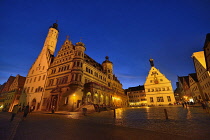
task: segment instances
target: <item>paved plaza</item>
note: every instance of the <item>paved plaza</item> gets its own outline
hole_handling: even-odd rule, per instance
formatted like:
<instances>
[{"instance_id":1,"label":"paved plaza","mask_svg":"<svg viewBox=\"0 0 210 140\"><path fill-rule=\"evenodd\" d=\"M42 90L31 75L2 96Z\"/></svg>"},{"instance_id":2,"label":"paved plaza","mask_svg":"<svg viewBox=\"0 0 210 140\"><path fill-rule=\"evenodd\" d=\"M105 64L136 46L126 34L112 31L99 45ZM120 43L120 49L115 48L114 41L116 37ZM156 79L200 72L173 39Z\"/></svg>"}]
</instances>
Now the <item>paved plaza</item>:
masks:
<instances>
[{"instance_id":1,"label":"paved plaza","mask_svg":"<svg viewBox=\"0 0 210 140\"><path fill-rule=\"evenodd\" d=\"M53 114L46 112L34 112L29 114L26 120L22 121L21 118L23 113L19 113L15 118L13 122L9 121L11 114L6 112L0 112L0 139L3 140L49 140L87 140L91 139L94 140L98 139L103 140L132 140L136 139L147 140L196 140L206 140L210 138L209 130L210 119L210 115L203 110L202 108L198 107L183 108L179 106L180 107L164 107L142 108L134 108L116 109L116 118L113 117L113 111L105 111L98 113L88 114L85 116L78 112L57 112ZM163 112L163 108L166 108L168 111L169 120L166 120Z\"/></svg>"}]
</instances>

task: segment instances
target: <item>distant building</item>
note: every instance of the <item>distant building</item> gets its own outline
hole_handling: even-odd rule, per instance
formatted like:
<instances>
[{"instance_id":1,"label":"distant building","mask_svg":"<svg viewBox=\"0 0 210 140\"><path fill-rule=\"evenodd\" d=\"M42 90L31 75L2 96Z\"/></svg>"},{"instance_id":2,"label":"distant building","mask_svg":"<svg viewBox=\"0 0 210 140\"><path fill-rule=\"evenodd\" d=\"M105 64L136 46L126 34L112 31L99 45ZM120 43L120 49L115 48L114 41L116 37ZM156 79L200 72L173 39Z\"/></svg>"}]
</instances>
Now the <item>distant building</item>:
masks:
<instances>
[{"instance_id":1,"label":"distant building","mask_svg":"<svg viewBox=\"0 0 210 140\"><path fill-rule=\"evenodd\" d=\"M182 98L181 96L182 101L189 101L189 99L192 100L192 94L190 89L189 76L178 76L178 80L182 88L181 94Z\"/></svg>"},{"instance_id":2,"label":"distant building","mask_svg":"<svg viewBox=\"0 0 210 140\"><path fill-rule=\"evenodd\" d=\"M179 83L180 82L176 82L176 89L174 91L174 95L175 99L177 102L181 102L182 100L181 101L182 95L182 89Z\"/></svg>"},{"instance_id":3,"label":"distant building","mask_svg":"<svg viewBox=\"0 0 210 140\"><path fill-rule=\"evenodd\" d=\"M4 98L2 92L3 89L6 83L2 84L4 85L0 85L0 112L3 108Z\"/></svg>"},{"instance_id":4,"label":"distant building","mask_svg":"<svg viewBox=\"0 0 210 140\"><path fill-rule=\"evenodd\" d=\"M53 25L49 27L49 30L42 49L39 55L32 65L27 75L26 80L24 87L24 91L22 95L21 94L20 104L23 106L29 105L29 106L33 107L33 110L38 110L42 109L40 107L42 99L44 95L47 75L47 71L52 61L56 46L57 42L58 34L59 33L58 29L58 25L59 24L55 23Z\"/></svg>"},{"instance_id":5,"label":"distant building","mask_svg":"<svg viewBox=\"0 0 210 140\"><path fill-rule=\"evenodd\" d=\"M198 80L197 75L196 73L191 73L193 74L189 74L189 83L191 92L191 96L194 102L197 103L198 103L202 101L201 92L202 92L201 87Z\"/></svg>"},{"instance_id":6,"label":"distant building","mask_svg":"<svg viewBox=\"0 0 210 140\"><path fill-rule=\"evenodd\" d=\"M201 89L200 94L204 102L205 101L209 101L210 99L210 75L209 71L206 70L206 63L204 53L204 51L199 51L201 52L196 52L192 54L193 61L194 63L195 69L197 76L197 78L199 82Z\"/></svg>"},{"instance_id":7,"label":"distant building","mask_svg":"<svg viewBox=\"0 0 210 140\"><path fill-rule=\"evenodd\" d=\"M154 106L165 105L173 104L176 102L175 99L172 86L170 81L157 69L155 68L154 64L153 59L150 59L151 68L147 77L144 85L145 89L146 96L147 100L147 104L150 105L156 105Z\"/></svg>"},{"instance_id":8,"label":"distant building","mask_svg":"<svg viewBox=\"0 0 210 140\"><path fill-rule=\"evenodd\" d=\"M9 89L15 78L14 76L10 76L7 81L6 84L5 82L1 88L0 99L1 108L5 110L7 107L8 109L7 104L5 107L4 102L5 98L6 100L7 92L9 92Z\"/></svg>"},{"instance_id":9,"label":"distant building","mask_svg":"<svg viewBox=\"0 0 210 140\"><path fill-rule=\"evenodd\" d=\"M25 81L26 78L22 76L18 75L17 75L14 80L10 86L8 91L6 92L5 93L4 106L6 110L7 111L11 112L14 106L15 104L16 106L19 102L20 96L22 92Z\"/></svg>"},{"instance_id":10,"label":"distant building","mask_svg":"<svg viewBox=\"0 0 210 140\"><path fill-rule=\"evenodd\" d=\"M129 106L134 107L139 106L143 106L147 105L146 94L145 95L145 90L143 84L141 87L140 85L135 87L130 87L127 89L126 90L127 95L129 99Z\"/></svg>"}]
</instances>

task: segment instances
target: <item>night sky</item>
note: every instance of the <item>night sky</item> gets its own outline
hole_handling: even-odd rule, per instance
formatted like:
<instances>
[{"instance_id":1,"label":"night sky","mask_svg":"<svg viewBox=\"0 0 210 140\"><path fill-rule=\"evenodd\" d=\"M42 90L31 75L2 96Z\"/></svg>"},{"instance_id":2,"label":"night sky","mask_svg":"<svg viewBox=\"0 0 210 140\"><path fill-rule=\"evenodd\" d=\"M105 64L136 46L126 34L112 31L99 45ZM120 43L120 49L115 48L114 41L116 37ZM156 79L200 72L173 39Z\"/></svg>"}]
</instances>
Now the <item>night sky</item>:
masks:
<instances>
[{"instance_id":1,"label":"night sky","mask_svg":"<svg viewBox=\"0 0 210 140\"><path fill-rule=\"evenodd\" d=\"M184 76L195 72L193 62L191 56L193 52L202 51L206 34L210 32L210 7L210 0L32 0L1 0L0 3L0 61L0 84L5 83L10 75L15 76L19 74L23 76L27 75L29 69L42 49L49 27L58 20L59 32L58 42L55 55L69 34L71 40L74 44L82 38L82 42L86 44L86 54L101 64L105 60L105 56L109 56L114 65L114 72L122 84L124 89L133 86L143 85L150 69L149 59L153 57L155 66L158 69L172 82L174 90L177 80L177 76Z\"/></svg>"}]
</instances>

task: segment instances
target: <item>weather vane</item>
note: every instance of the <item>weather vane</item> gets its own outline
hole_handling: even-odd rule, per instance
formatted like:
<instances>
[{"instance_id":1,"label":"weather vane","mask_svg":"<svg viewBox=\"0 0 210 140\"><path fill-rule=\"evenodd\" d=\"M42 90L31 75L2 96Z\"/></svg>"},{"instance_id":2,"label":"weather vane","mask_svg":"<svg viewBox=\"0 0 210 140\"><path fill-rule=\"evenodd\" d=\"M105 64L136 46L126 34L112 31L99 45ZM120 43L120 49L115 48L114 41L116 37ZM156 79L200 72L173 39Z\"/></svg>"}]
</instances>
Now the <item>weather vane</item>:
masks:
<instances>
[{"instance_id":1,"label":"weather vane","mask_svg":"<svg viewBox=\"0 0 210 140\"><path fill-rule=\"evenodd\" d=\"M80 37L80 42L82 42L82 37Z\"/></svg>"}]
</instances>

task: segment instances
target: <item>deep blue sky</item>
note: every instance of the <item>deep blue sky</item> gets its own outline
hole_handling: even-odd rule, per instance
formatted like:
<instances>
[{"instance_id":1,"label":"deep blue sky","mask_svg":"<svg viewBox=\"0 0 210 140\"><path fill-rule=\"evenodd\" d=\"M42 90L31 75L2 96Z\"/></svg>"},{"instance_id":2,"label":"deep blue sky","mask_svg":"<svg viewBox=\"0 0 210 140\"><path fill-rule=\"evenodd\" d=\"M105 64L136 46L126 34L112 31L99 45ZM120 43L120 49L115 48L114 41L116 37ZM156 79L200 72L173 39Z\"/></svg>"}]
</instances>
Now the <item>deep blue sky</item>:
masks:
<instances>
[{"instance_id":1,"label":"deep blue sky","mask_svg":"<svg viewBox=\"0 0 210 140\"><path fill-rule=\"evenodd\" d=\"M123 85L123 89L133 86L143 85L150 69L149 59L153 57L155 65L168 79L172 81L174 90L177 79L177 75L182 76L187 75L194 72L194 68L191 56L193 52L202 51L203 46L206 34L210 32L210 19L209 15L210 11L210 0L49 0L36 0L32 1L22 0L1 0L0 3L0 69L0 84L4 83L10 75L16 76L18 74L26 76L29 69L41 50L49 28L57 19L60 31L56 50L58 51L65 40L68 34L73 43L79 42L81 36L86 46L86 53L98 62L101 63L105 60L104 56L108 55L114 64L114 72Z\"/></svg>"}]
</instances>

